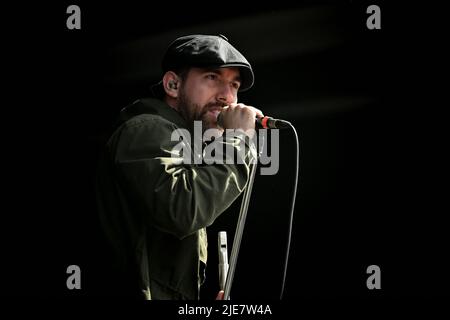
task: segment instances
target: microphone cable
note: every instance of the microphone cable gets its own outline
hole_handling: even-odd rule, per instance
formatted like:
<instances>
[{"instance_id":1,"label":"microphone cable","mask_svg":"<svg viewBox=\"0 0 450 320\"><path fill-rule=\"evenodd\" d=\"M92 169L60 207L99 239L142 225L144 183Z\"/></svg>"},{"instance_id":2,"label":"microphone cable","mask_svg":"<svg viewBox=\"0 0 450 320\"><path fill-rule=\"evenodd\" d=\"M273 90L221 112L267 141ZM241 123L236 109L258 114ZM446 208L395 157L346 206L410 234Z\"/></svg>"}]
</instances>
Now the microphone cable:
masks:
<instances>
[{"instance_id":1,"label":"microphone cable","mask_svg":"<svg viewBox=\"0 0 450 320\"><path fill-rule=\"evenodd\" d=\"M280 295L280 300L282 300L285 288L286 277L291 243L293 223L294 211L296 198L298 181L299 171L299 141L297 132L294 126L288 121L284 121L292 130L294 134L296 142L296 159L295 172L294 187L292 195L290 215L289 218L289 222L287 240L286 249L283 272L282 285Z\"/></svg>"}]
</instances>

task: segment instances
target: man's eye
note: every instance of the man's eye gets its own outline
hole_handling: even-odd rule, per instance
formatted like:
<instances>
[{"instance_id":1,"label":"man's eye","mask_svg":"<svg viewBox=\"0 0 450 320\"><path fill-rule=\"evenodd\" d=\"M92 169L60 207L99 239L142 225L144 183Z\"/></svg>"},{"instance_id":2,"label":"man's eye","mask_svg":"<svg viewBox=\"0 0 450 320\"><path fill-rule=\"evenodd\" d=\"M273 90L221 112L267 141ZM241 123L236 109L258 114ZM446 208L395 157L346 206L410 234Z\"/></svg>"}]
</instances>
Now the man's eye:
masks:
<instances>
[{"instance_id":1,"label":"man's eye","mask_svg":"<svg viewBox=\"0 0 450 320\"><path fill-rule=\"evenodd\" d=\"M217 77L217 75L213 74L210 74L206 75L206 78L211 80L215 80Z\"/></svg>"},{"instance_id":2,"label":"man's eye","mask_svg":"<svg viewBox=\"0 0 450 320\"><path fill-rule=\"evenodd\" d=\"M240 85L240 83L234 82L233 84L232 82L232 87L237 90L239 89Z\"/></svg>"}]
</instances>

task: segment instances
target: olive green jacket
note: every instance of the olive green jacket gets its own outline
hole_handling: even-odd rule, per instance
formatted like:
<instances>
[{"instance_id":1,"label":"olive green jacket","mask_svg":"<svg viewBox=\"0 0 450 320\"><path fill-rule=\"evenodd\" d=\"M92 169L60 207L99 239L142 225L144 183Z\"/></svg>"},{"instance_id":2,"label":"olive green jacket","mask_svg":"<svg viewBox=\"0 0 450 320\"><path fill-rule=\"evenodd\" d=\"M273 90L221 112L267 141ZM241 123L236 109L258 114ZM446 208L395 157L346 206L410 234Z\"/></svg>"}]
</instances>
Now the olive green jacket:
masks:
<instances>
[{"instance_id":1,"label":"olive green jacket","mask_svg":"<svg viewBox=\"0 0 450 320\"><path fill-rule=\"evenodd\" d=\"M236 149L236 155L244 144L246 152L242 153L241 164L188 164L181 162L182 154L173 151L175 146L182 144L193 151L193 145L188 141L171 141L171 136L175 129L185 128L193 133L181 116L164 102L154 99L140 99L121 111L121 122L107 143L99 164L97 179L97 202L103 228L114 249L122 278L110 280L126 283L127 289L135 292L121 292L125 295L141 296L149 299L199 299L199 288L204 279L204 273L207 257L207 240L205 228L211 225L219 215L226 210L245 188L250 172L250 162L255 159L256 150L247 143L243 133L228 135L213 142Z\"/></svg>"}]
</instances>

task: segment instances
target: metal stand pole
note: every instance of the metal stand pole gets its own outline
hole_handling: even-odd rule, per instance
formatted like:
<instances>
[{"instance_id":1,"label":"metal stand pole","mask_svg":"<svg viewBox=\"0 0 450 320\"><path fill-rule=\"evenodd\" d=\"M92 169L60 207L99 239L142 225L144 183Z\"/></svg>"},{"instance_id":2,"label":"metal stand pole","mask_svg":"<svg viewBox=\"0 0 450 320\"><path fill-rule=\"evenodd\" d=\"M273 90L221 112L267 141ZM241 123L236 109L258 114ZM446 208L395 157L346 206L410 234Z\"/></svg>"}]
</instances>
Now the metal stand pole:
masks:
<instances>
[{"instance_id":1,"label":"metal stand pole","mask_svg":"<svg viewBox=\"0 0 450 320\"><path fill-rule=\"evenodd\" d=\"M224 300L230 300L230 293L239 252L242 237L246 219L249 204L253 185L254 180L256 173L257 162L256 160L251 169L250 176L247 188L244 192L239 216L233 243L231 255L229 263L228 276L227 274L224 294Z\"/></svg>"}]
</instances>

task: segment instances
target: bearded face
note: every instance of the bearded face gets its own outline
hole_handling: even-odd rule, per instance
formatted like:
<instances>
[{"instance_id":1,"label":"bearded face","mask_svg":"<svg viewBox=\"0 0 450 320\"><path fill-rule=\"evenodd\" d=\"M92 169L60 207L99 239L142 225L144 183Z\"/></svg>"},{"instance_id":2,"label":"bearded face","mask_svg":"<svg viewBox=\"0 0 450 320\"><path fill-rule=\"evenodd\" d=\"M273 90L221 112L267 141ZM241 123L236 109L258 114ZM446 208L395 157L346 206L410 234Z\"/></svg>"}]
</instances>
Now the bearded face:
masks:
<instances>
[{"instance_id":1,"label":"bearded face","mask_svg":"<svg viewBox=\"0 0 450 320\"><path fill-rule=\"evenodd\" d=\"M240 84L238 68L231 68L206 69L200 68L191 68L181 85L178 94L178 109L185 120L189 123L193 123L193 121L202 121L202 126L203 130L212 129L218 129L217 122L217 117L224 106L237 102L237 94Z\"/></svg>"},{"instance_id":2,"label":"bearded face","mask_svg":"<svg viewBox=\"0 0 450 320\"><path fill-rule=\"evenodd\" d=\"M194 121L202 121L202 126L203 130L212 129L212 128L217 129L217 117L222 109L226 105L222 102L218 101L209 102L205 104L201 105L192 101L186 93L184 88L182 86L179 98L180 105L183 106L180 110L183 116L187 121L188 123L192 123Z\"/></svg>"}]
</instances>

